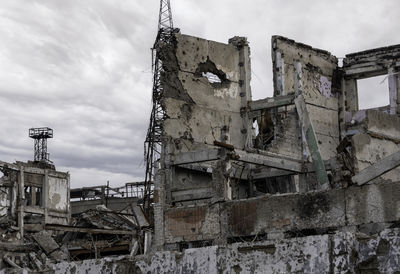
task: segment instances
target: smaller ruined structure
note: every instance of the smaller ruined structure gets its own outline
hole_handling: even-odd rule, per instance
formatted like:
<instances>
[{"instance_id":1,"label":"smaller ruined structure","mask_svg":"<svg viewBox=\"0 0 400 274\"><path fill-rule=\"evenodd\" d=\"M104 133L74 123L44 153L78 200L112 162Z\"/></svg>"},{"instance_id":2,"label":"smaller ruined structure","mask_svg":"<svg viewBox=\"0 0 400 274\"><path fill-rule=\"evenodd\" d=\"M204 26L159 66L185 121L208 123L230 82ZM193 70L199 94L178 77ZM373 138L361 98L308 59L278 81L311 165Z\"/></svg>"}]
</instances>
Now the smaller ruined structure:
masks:
<instances>
[{"instance_id":1,"label":"smaller ruined structure","mask_svg":"<svg viewBox=\"0 0 400 274\"><path fill-rule=\"evenodd\" d=\"M70 201L69 196L70 178L68 173L56 171L53 165L42 162L18 162L14 164L0 162L0 170L4 175L0 180L0 201L1 209L0 226L1 232L0 246L1 268L11 267L18 269L24 268L34 270L45 270L51 262L63 261L68 259L68 254L65 249L61 249L48 231L52 227L60 227L68 225L71 219Z\"/></svg>"},{"instance_id":2,"label":"smaller ruined structure","mask_svg":"<svg viewBox=\"0 0 400 274\"><path fill-rule=\"evenodd\" d=\"M13 269L13 271L51 271L55 263L103 257L113 255L124 255L133 256L149 251L152 237L149 229L150 225L138 203L143 196L142 183L128 183L124 186L119 188L110 188L106 186L76 189L70 191L70 178L68 173L56 171L54 165L41 161L28 163L18 162L14 164L0 162L0 170L4 175L0 180L0 228L1 232L0 247L0 269Z\"/></svg>"},{"instance_id":3,"label":"smaller ruined structure","mask_svg":"<svg viewBox=\"0 0 400 274\"><path fill-rule=\"evenodd\" d=\"M0 162L0 169L4 176L0 178L1 196L1 223L18 227L19 237L23 238L26 231L41 231L51 225L69 225L71 216L69 192L70 184L69 174L55 170L54 166L41 163L30 162L26 163L19 162L12 164Z\"/></svg>"}]
</instances>

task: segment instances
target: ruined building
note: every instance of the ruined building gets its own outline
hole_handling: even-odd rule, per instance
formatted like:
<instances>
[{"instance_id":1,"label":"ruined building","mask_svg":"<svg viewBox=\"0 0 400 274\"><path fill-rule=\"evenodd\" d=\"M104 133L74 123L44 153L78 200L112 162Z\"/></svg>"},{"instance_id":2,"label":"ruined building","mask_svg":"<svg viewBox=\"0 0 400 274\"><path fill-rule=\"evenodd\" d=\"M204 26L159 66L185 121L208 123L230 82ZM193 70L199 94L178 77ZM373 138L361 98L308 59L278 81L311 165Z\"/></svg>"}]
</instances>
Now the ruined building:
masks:
<instances>
[{"instance_id":1,"label":"ruined building","mask_svg":"<svg viewBox=\"0 0 400 274\"><path fill-rule=\"evenodd\" d=\"M111 188L107 186L88 187L77 189L70 189L70 177L68 173L56 171L54 165L41 161L26 163L18 162L14 164L0 162L0 170L4 175L0 180L0 229L1 233L0 246L0 270L11 270L19 272L27 271L52 273L54 264L63 262L78 261L94 258L100 258L115 255L127 255L132 256L146 252L150 247L152 237L149 223L139 205L141 183L128 183L124 186L119 188Z\"/></svg>"},{"instance_id":2,"label":"ruined building","mask_svg":"<svg viewBox=\"0 0 400 274\"><path fill-rule=\"evenodd\" d=\"M69 224L71 219L70 201L69 196L70 179L68 173L56 171L53 165L45 163L35 162L27 162L29 163L18 162L14 164L5 163L0 161L0 170L4 175L0 180L0 229L1 233L0 246L0 255L2 259L0 263L0 269L12 267L17 269L21 269L25 267L29 269L41 269L47 259L46 252L52 251L52 254L47 254L57 261L67 260L69 256L64 252L59 250L59 246L47 231L52 230L59 230L59 228ZM36 248L32 242L36 242L45 249L40 253L40 248Z\"/></svg>"},{"instance_id":3,"label":"ruined building","mask_svg":"<svg viewBox=\"0 0 400 274\"><path fill-rule=\"evenodd\" d=\"M88 260L59 260L50 267L57 273L110 273L157 272L182 273L316 273L369 272L394 273L400 271L400 75L400 45L370 50L346 55L340 67L336 57L324 50L316 49L280 36L273 36L271 45L273 65L273 97L252 101L250 82L251 78L250 49L246 38L234 37L224 44L174 32L170 43L159 42L157 50L162 63L161 83L163 90L161 105L163 110L161 158L155 163L156 173L154 182L153 231L146 230L147 244L143 255L135 256L135 247L130 255ZM49 194L49 201L43 203L32 198L31 205L17 208L13 199L2 198L3 215L30 212L45 218L45 228L69 220L69 194L56 202L49 191L60 182L51 177L68 179L62 173L44 172L44 184L31 184ZM388 75L390 104L376 109L359 110L357 80L379 75ZM23 167L7 167L2 183L6 190L4 197L18 191L15 185L27 185L40 179L24 176ZM130 230L127 220L104 207L102 213L88 211L78 220L81 224L104 218L113 219L122 234ZM141 217L143 224L133 219L132 226L141 229L150 225ZM15 224L20 228L34 225L19 219ZM82 197L86 190L80 189L73 192L76 197ZM63 201L62 210L56 206Z\"/></svg>"},{"instance_id":4,"label":"ruined building","mask_svg":"<svg viewBox=\"0 0 400 274\"><path fill-rule=\"evenodd\" d=\"M126 273L132 272L203 273L365 273L394 273L400 271L400 206L398 199L400 192L400 85L399 77L400 59L400 45L375 49L347 55L340 67L337 58L326 51L311 47L280 36L272 36L273 82L273 97L252 101L250 84L251 72L249 44L244 37L234 37L226 44L174 33L170 43L159 43L158 53L162 62L161 83L164 89L161 103L163 110L161 159L155 163L156 173L154 184L154 237L152 252L132 258L58 264L54 268L61 272L73 269ZM389 85L390 105L375 109L359 110L357 80L387 74Z\"/></svg>"},{"instance_id":5,"label":"ruined building","mask_svg":"<svg viewBox=\"0 0 400 274\"><path fill-rule=\"evenodd\" d=\"M17 225L21 237L23 237L25 231L42 231L46 226L59 225L66 225L70 222L71 214L70 209L69 188L70 184L69 179L69 174L57 171L53 168L42 169L36 164L31 162L27 163L18 162L15 164L0 162L0 167L4 175L0 180L1 194L1 222Z\"/></svg>"},{"instance_id":6,"label":"ruined building","mask_svg":"<svg viewBox=\"0 0 400 274\"><path fill-rule=\"evenodd\" d=\"M177 269L211 270L255 272L312 272L316 273L365 270L400 271L399 228L400 206L398 199L400 192L400 136L400 86L398 70L400 66L400 45L347 54L342 66L338 66L338 59L327 51L314 48L280 36L272 36L273 84L273 97L252 101L250 83L251 73L249 44L244 37L234 37L224 44L175 33L173 43L161 45L163 68L162 82L164 90L162 103L165 111L162 151L155 180L155 203L154 208L155 250L184 251L184 259L169 258ZM357 80L378 75L388 75L390 100L390 105L377 109L359 110ZM151 262L148 267L167 267L167 262Z\"/></svg>"}]
</instances>

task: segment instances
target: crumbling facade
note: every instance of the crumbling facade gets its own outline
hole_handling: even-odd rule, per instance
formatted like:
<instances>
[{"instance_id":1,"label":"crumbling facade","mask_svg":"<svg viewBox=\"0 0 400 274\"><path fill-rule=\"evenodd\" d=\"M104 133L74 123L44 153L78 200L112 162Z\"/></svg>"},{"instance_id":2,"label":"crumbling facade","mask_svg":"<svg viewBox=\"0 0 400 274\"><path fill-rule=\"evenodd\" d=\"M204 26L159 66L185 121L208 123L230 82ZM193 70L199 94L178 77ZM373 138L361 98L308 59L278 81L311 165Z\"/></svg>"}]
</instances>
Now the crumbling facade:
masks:
<instances>
[{"instance_id":1,"label":"crumbling facade","mask_svg":"<svg viewBox=\"0 0 400 274\"><path fill-rule=\"evenodd\" d=\"M70 223L71 214L70 205L70 187L69 174L67 173L56 171L54 167L46 164L47 168L43 168L40 164L19 162L12 164L1 162L0 167L4 175L0 180L1 194L1 217L2 223L7 223L11 225L18 226L20 237L24 236L25 231L40 231L44 229L46 225L66 225Z\"/></svg>"},{"instance_id":2,"label":"crumbling facade","mask_svg":"<svg viewBox=\"0 0 400 274\"><path fill-rule=\"evenodd\" d=\"M2 259L0 269L13 268L18 271L23 269L38 270L46 269L50 263L69 259L65 249L61 249L48 231L54 228L61 227L69 224L71 220L70 197L70 181L68 173L56 171L52 164L37 162L18 162L14 164L0 162L0 170L4 175L0 180L1 195L0 193L1 212L0 227L2 234L0 245L0 255Z\"/></svg>"},{"instance_id":3,"label":"crumbling facade","mask_svg":"<svg viewBox=\"0 0 400 274\"><path fill-rule=\"evenodd\" d=\"M400 45L347 55L340 67L336 57L327 52L278 36L272 37L272 50L274 85L274 97L253 101L251 97L250 80L251 72L249 47L245 38L236 37L224 44L175 33L174 43L163 47L163 74L164 95L163 104L166 116L163 126L163 148L155 183L155 249L181 251L187 248L230 244L240 242L278 239L346 232L371 235L396 227L400 214L400 208L397 202L399 174L400 87L399 83ZM390 106L367 110L358 110L357 79L388 74L390 99ZM397 269L398 256L390 253L394 262L390 263L390 269ZM349 263L355 269L362 262L361 255Z\"/></svg>"},{"instance_id":4,"label":"crumbling facade","mask_svg":"<svg viewBox=\"0 0 400 274\"><path fill-rule=\"evenodd\" d=\"M2 234L0 241L0 269L19 272L30 271L52 272L53 264L61 262L77 261L94 258L100 258L113 255L127 255L132 256L146 252L150 248L152 236L149 223L138 203L143 197L143 182L128 183L119 188L111 188L104 186L76 189L70 190L70 177L68 173L56 171L54 165L44 162L36 162L25 163L19 162L13 164L0 162L0 169L4 176L0 178L1 196L0 194L1 212L0 227Z\"/></svg>"}]
</instances>

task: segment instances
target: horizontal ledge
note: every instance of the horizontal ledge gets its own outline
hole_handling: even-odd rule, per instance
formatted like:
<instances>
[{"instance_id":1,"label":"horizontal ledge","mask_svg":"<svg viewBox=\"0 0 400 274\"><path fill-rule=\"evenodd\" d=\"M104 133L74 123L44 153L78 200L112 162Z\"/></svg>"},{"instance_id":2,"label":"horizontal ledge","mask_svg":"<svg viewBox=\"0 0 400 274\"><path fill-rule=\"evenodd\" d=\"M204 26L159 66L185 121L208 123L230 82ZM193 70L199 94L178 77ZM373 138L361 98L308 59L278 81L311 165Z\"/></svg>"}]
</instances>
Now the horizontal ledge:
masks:
<instances>
[{"instance_id":1,"label":"horizontal ledge","mask_svg":"<svg viewBox=\"0 0 400 274\"><path fill-rule=\"evenodd\" d=\"M285 96L268 97L268 98L252 101L249 102L249 104L251 111L255 111L260 110L273 108L290 105L294 104L294 101L295 95L283 95Z\"/></svg>"},{"instance_id":2,"label":"horizontal ledge","mask_svg":"<svg viewBox=\"0 0 400 274\"><path fill-rule=\"evenodd\" d=\"M239 161L252 164L256 164L265 166L272 167L283 170L293 171L299 173L304 172L303 163L295 160L286 159L268 155L260 154L244 151L239 150L235 150L233 157L233 160Z\"/></svg>"},{"instance_id":3,"label":"horizontal ledge","mask_svg":"<svg viewBox=\"0 0 400 274\"><path fill-rule=\"evenodd\" d=\"M116 234L121 235L132 234L136 234L136 230L132 231L126 230L120 230L100 229L92 228L76 227L61 225L57 225L45 224L45 229L61 231L76 232L94 234Z\"/></svg>"},{"instance_id":4,"label":"horizontal ledge","mask_svg":"<svg viewBox=\"0 0 400 274\"><path fill-rule=\"evenodd\" d=\"M212 148L208 149L200 150L195 151L185 152L177 154L173 160L173 165L178 165L195 163L202 162L217 160L220 158L220 149Z\"/></svg>"}]
</instances>

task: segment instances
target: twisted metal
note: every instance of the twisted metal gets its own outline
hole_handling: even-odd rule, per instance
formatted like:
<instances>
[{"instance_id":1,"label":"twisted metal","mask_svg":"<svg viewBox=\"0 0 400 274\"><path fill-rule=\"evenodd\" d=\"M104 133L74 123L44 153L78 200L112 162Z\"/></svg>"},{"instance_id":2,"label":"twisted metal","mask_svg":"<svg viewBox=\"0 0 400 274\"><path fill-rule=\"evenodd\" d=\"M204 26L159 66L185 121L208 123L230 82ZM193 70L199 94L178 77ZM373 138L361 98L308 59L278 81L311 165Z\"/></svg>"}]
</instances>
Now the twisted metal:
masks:
<instances>
[{"instance_id":1,"label":"twisted metal","mask_svg":"<svg viewBox=\"0 0 400 274\"><path fill-rule=\"evenodd\" d=\"M146 167L144 196L143 201L145 212L148 213L153 195L154 169L155 163L160 157L162 141L163 124L164 116L164 111L162 107L161 102L163 95L163 87L161 83L161 76L164 72L158 50L160 43L171 43L172 33L174 32L171 9L169 0L161 0L160 5L158 27L158 31L156 39L152 49L152 62L153 78L152 101L152 110L148 129L144 145L145 163Z\"/></svg>"}]
</instances>

